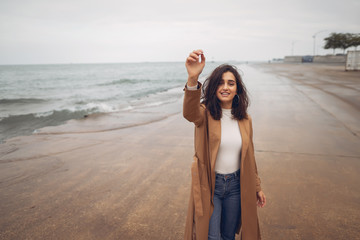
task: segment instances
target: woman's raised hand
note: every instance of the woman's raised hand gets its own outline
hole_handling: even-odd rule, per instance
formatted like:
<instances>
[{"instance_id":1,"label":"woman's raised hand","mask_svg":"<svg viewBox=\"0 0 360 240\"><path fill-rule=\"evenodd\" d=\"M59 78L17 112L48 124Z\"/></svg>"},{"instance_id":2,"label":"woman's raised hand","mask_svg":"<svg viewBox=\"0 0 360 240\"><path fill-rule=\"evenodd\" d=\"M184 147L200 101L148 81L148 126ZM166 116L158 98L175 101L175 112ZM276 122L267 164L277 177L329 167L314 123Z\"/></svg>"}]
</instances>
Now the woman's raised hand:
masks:
<instances>
[{"instance_id":1,"label":"woman's raised hand","mask_svg":"<svg viewBox=\"0 0 360 240\"><path fill-rule=\"evenodd\" d=\"M198 78L202 71L205 65L205 57L202 50L198 49L200 50L195 50L189 54L188 59L187 57L185 65L188 73L188 83L192 86L196 85L197 83Z\"/></svg>"}]
</instances>

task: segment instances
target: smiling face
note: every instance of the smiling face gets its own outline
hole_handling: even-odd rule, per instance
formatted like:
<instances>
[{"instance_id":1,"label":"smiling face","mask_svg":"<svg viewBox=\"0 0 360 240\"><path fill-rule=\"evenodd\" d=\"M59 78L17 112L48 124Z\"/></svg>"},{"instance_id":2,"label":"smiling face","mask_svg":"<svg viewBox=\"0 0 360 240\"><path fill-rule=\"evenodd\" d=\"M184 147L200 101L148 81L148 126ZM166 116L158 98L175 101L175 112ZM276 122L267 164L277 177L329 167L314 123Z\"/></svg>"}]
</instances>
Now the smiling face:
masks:
<instances>
[{"instance_id":1,"label":"smiling face","mask_svg":"<svg viewBox=\"0 0 360 240\"><path fill-rule=\"evenodd\" d=\"M229 72L226 72L222 74L222 79L219 84L217 88L216 95L219 100L220 100L221 106L223 108L227 109L231 109L232 107L232 102L234 97L237 93L237 88L236 79L233 73Z\"/></svg>"}]
</instances>

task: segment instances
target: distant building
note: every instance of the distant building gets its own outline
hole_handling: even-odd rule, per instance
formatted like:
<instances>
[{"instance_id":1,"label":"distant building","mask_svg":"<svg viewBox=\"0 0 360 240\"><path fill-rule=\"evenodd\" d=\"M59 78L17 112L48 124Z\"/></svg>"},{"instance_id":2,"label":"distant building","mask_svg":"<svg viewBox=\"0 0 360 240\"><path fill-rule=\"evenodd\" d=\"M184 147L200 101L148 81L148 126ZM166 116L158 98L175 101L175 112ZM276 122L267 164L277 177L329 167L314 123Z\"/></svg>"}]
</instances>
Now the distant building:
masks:
<instances>
[{"instance_id":1,"label":"distant building","mask_svg":"<svg viewBox=\"0 0 360 240\"><path fill-rule=\"evenodd\" d=\"M314 56L313 61L315 63L333 63L337 64L340 63L344 63L345 65L346 57L345 55L327 55L325 56Z\"/></svg>"},{"instance_id":2,"label":"distant building","mask_svg":"<svg viewBox=\"0 0 360 240\"><path fill-rule=\"evenodd\" d=\"M284 62L284 59L280 58L274 58L270 61L273 62Z\"/></svg>"},{"instance_id":3,"label":"distant building","mask_svg":"<svg viewBox=\"0 0 360 240\"><path fill-rule=\"evenodd\" d=\"M286 63L302 63L302 56L285 56L284 61Z\"/></svg>"},{"instance_id":4,"label":"distant building","mask_svg":"<svg viewBox=\"0 0 360 240\"><path fill-rule=\"evenodd\" d=\"M284 61L286 63L332 63L336 64L343 63L345 64L346 59L346 55L338 55L340 56L331 55L321 56L317 55L317 56L306 55L304 56L285 56Z\"/></svg>"},{"instance_id":5,"label":"distant building","mask_svg":"<svg viewBox=\"0 0 360 240\"><path fill-rule=\"evenodd\" d=\"M360 51L348 51L347 54L346 59L345 70L360 70Z\"/></svg>"}]
</instances>

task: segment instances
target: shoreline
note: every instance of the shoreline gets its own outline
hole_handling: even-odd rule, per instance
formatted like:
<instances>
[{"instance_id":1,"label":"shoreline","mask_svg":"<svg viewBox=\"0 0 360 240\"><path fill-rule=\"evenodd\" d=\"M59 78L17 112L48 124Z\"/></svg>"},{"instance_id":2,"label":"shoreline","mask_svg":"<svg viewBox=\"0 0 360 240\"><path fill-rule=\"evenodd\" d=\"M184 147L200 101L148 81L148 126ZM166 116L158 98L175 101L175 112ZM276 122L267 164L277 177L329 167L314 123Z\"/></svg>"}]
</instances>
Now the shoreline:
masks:
<instances>
[{"instance_id":1,"label":"shoreline","mask_svg":"<svg viewBox=\"0 0 360 240\"><path fill-rule=\"evenodd\" d=\"M141 125L149 124L153 122L159 121L175 114L181 112L182 97L172 102L168 102L163 104L145 107L136 108L115 112L104 112L88 114L81 118L77 119L71 119L59 124L45 126L34 130L29 134L19 133L15 136L5 138L0 141L0 145L5 143L13 138L35 135L60 134L71 133L85 133L110 131L125 128ZM173 109L179 109L178 111L174 111Z\"/></svg>"}]
</instances>

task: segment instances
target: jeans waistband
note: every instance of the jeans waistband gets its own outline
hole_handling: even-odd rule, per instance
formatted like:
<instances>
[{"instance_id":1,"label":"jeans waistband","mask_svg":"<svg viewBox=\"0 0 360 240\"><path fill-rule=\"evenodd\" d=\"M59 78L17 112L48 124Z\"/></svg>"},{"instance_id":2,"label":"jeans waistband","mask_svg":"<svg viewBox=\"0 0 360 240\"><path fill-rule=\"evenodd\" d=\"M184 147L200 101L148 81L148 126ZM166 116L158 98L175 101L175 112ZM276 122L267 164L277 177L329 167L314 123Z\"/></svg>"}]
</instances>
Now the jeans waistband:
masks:
<instances>
[{"instance_id":1,"label":"jeans waistband","mask_svg":"<svg viewBox=\"0 0 360 240\"><path fill-rule=\"evenodd\" d=\"M236 172L225 174L216 173L216 176L220 177L225 179L234 178L240 175L240 170L239 168Z\"/></svg>"}]
</instances>

